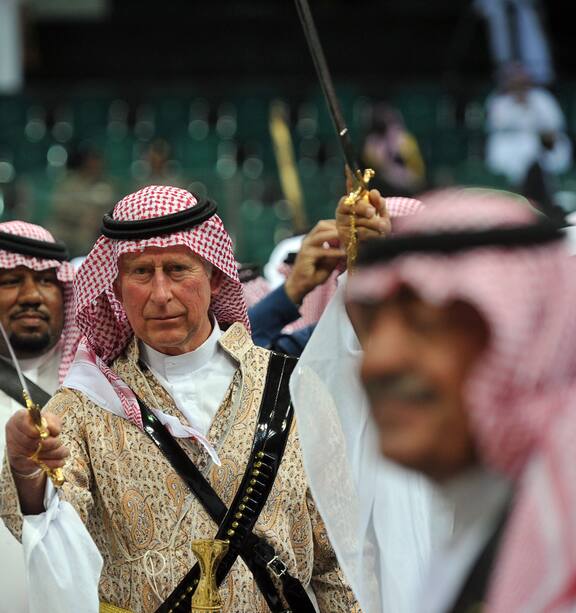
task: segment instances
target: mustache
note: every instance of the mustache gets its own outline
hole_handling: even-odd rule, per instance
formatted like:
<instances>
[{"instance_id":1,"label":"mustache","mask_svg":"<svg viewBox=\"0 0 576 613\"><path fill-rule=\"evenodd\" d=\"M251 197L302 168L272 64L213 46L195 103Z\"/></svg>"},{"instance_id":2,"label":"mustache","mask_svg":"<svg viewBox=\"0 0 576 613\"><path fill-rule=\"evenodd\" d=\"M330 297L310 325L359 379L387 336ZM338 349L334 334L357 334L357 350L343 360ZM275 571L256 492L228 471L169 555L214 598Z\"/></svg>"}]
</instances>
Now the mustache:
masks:
<instances>
[{"instance_id":1,"label":"mustache","mask_svg":"<svg viewBox=\"0 0 576 613\"><path fill-rule=\"evenodd\" d=\"M50 319L49 314L37 308L31 307L24 307L12 313L10 316L11 319L17 319L30 316L39 317L46 321Z\"/></svg>"},{"instance_id":2,"label":"mustache","mask_svg":"<svg viewBox=\"0 0 576 613\"><path fill-rule=\"evenodd\" d=\"M394 374L371 377L364 381L364 386L369 398L373 401L384 402L427 403L438 399L438 394L434 387L421 377L417 375L406 373L396 373Z\"/></svg>"}]
</instances>

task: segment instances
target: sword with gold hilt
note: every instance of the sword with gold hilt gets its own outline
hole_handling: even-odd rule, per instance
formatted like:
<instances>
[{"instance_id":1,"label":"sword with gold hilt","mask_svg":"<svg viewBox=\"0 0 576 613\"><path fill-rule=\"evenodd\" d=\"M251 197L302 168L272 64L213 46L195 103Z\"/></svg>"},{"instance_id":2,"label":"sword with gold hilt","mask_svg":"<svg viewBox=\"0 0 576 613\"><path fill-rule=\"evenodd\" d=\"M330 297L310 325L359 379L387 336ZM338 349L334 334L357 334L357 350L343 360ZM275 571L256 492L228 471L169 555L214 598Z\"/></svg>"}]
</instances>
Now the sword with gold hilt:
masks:
<instances>
[{"instance_id":1,"label":"sword with gold hilt","mask_svg":"<svg viewBox=\"0 0 576 613\"><path fill-rule=\"evenodd\" d=\"M345 204L351 208L350 223L350 239L346 246L348 270L352 269L356 259L358 246L355 208L357 203L367 196L369 183L375 174L373 169L361 170L355 156L347 125L344 120L332 80L309 6L308 0L295 0L298 13L328 108L331 117L335 127L352 183L352 188L345 199Z\"/></svg>"},{"instance_id":2,"label":"sword with gold hilt","mask_svg":"<svg viewBox=\"0 0 576 613\"><path fill-rule=\"evenodd\" d=\"M0 332L11 358L14 367L18 376L22 390L22 394L26 407L34 425L38 431L40 439L36 451L29 458L37 464L48 476L52 481L55 487L60 487L64 484L65 479L61 468L52 469L37 458L42 449L42 444L45 439L49 437L49 431L47 422L41 413L41 409L38 404L33 401L19 363L5 329L0 321Z\"/></svg>"}]
</instances>

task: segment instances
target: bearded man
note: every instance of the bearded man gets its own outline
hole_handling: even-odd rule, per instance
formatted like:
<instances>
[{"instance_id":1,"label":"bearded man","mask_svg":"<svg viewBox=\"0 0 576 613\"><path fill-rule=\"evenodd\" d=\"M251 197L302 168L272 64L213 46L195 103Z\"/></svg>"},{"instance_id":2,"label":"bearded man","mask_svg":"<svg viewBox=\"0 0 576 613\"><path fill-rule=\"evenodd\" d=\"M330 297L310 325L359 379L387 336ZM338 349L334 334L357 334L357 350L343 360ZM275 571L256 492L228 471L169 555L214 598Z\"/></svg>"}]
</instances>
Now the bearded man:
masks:
<instances>
[{"instance_id":1,"label":"bearded man","mask_svg":"<svg viewBox=\"0 0 576 613\"><path fill-rule=\"evenodd\" d=\"M34 474L35 464L28 458L39 443L24 414L13 417L7 428L7 461L2 474L3 519L17 536L31 523L41 536L29 549L29 567L43 577L41 609L49 601L61 611L97 611L99 598L101 611L187 611L200 574L190 540L215 537L229 541L229 550L220 564L217 578L225 612L292 611L350 612L357 606L338 566L323 525L307 487L287 385L295 360L252 345L245 302L229 237L209 200L201 201L183 189L152 185L124 198L103 221L102 234L76 274L77 321L85 337L62 390L56 394L43 412L53 435L45 441L39 459L51 468L63 465L68 452L67 482L56 495L43 475L24 481L18 474ZM68 570L78 589L62 581ZM57 590L46 579L52 576L64 586Z\"/></svg>"},{"instance_id":2,"label":"bearded man","mask_svg":"<svg viewBox=\"0 0 576 613\"><path fill-rule=\"evenodd\" d=\"M40 405L45 404L64 378L72 361L79 337L77 328L73 325L73 307L72 290L73 268L69 262L66 247L41 227L20 220L0 223L0 320L18 357L32 397ZM28 612L28 603L23 548L4 526L0 524L0 547L3 558L3 571L0 575L0 590L3 610L13 613ZM10 417L25 404L20 383L10 360L8 349L0 339L0 451L3 456L5 447L4 428Z\"/></svg>"}]
</instances>

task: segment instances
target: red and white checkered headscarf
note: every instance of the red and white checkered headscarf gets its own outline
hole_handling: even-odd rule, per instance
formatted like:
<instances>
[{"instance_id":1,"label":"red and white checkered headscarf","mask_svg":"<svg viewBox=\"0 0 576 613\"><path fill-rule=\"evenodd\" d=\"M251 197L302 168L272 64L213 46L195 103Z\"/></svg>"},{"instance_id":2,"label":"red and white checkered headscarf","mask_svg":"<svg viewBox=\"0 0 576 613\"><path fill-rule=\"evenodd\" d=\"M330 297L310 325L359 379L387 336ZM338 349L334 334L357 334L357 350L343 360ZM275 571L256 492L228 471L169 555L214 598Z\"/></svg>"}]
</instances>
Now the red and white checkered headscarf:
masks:
<instances>
[{"instance_id":1,"label":"red and white checkered headscarf","mask_svg":"<svg viewBox=\"0 0 576 613\"><path fill-rule=\"evenodd\" d=\"M488 610L495 613L574 610L576 599L576 485L573 454L576 442L576 265L563 240L552 243L521 248L483 247L451 254L410 253L360 271L350 279L348 289L351 300L376 299L392 294L402 283L411 287L426 301L439 305L460 299L472 305L486 321L490 333L488 345L469 376L464 389L465 402L483 461L516 480L515 502L492 583ZM532 224L537 216L528 205L502 193L473 190L447 190L424 197L425 210L404 222L400 234L481 229Z\"/></svg>"},{"instance_id":2,"label":"red and white checkered headscarf","mask_svg":"<svg viewBox=\"0 0 576 613\"><path fill-rule=\"evenodd\" d=\"M113 284L118 274L118 260L122 254L141 251L149 247L167 247L183 245L215 267L214 274L222 274L223 280L220 291L212 299L210 311L223 329L237 320L249 328L245 301L238 275L231 240L218 216L214 215L201 224L190 229L156 237L134 240L114 240L101 235L77 272L74 285L77 305L77 322L90 347L103 362L108 363L121 354L134 334L121 304L114 295ZM195 196L183 189L169 186L149 186L127 196L118 202L114 209L113 218L117 221L134 221L154 218L185 210L198 204Z\"/></svg>"},{"instance_id":3,"label":"red and white checkered headscarf","mask_svg":"<svg viewBox=\"0 0 576 613\"><path fill-rule=\"evenodd\" d=\"M62 382L73 360L80 337L80 333L74 322L74 302L72 285L74 274L74 268L69 262L35 257L0 249L0 269L11 269L21 266L37 271L43 271L52 268L56 269L56 276L62 287L64 306L64 324L59 343L62 349L62 355L58 373L60 383ZM0 231L27 238L46 242L55 243L54 237L42 227L22 221L9 221L0 224Z\"/></svg>"},{"instance_id":4,"label":"red and white checkered headscarf","mask_svg":"<svg viewBox=\"0 0 576 613\"><path fill-rule=\"evenodd\" d=\"M271 292L270 285L266 278L262 276L258 276L242 284L243 286L244 295L248 308L256 304Z\"/></svg>"}]
</instances>

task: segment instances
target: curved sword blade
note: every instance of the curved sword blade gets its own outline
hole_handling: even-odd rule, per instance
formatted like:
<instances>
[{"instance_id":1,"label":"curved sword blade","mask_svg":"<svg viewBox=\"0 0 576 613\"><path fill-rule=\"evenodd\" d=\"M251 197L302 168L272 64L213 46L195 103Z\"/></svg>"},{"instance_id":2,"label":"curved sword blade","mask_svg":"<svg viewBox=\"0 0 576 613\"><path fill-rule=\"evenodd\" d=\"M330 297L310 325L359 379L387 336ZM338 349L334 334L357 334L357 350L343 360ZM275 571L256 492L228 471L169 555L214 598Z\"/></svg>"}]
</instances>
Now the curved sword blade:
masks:
<instances>
[{"instance_id":1,"label":"curved sword blade","mask_svg":"<svg viewBox=\"0 0 576 613\"><path fill-rule=\"evenodd\" d=\"M310 8L307 0L295 0L296 6L303 29L330 114L336 130L346 163L355 176L361 175L360 166L355 156L347 125L346 125L327 64Z\"/></svg>"},{"instance_id":2,"label":"curved sword blade","mask_svg":"<svg viewBox=\"0 0 576 613\"><path fill-rule=\"evenodd\" d=\"M20 382L20 384L24 392L30 397L29 390L24 377L19 363L6 331L2 323L0 321L0 332L5 345L10 355L11 360Z\"/></svg>"}]
</instances>

